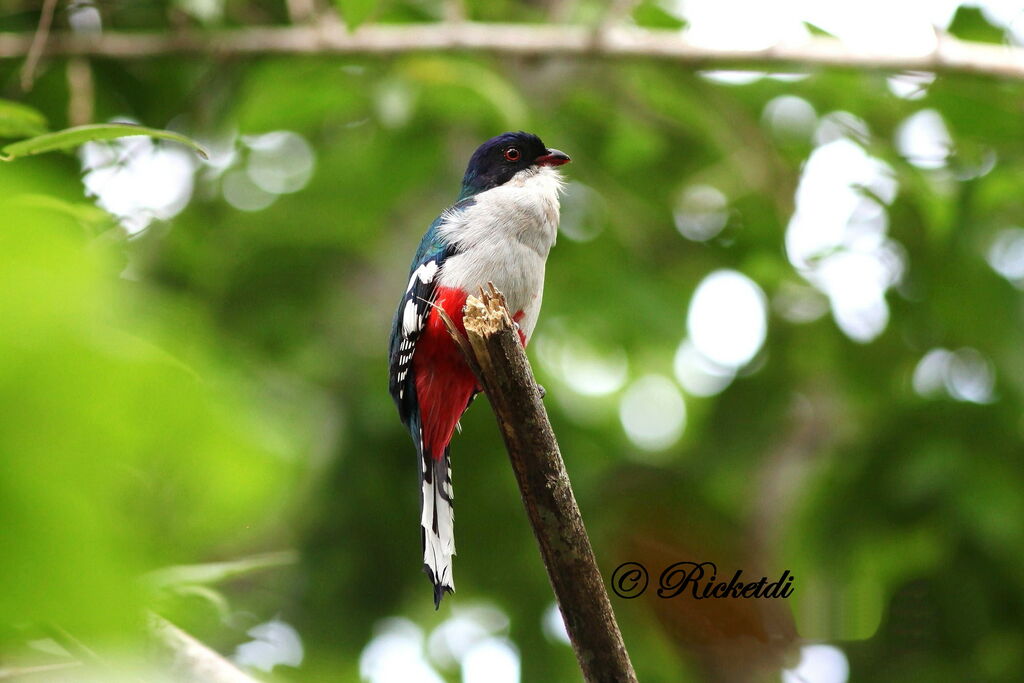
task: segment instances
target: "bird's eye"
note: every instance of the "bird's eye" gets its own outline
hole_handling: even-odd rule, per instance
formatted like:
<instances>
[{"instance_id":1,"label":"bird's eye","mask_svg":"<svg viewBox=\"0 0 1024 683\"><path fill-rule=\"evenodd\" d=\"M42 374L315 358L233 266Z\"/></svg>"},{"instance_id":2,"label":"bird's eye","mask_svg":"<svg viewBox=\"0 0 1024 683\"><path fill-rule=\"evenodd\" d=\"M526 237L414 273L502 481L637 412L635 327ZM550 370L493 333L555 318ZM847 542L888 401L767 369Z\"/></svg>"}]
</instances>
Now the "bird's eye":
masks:
<instances>
[{"instance_id":1,"label":"bird's eye","mask_svg":"<svg viewBox=\"0 0 1024 683\"><path fill-rule=\"evenodd\" d=\"M511 162L515 162L519 160L521 156L520 152L517 148L511 147L506 149L504 153L504 157L507 161Z\"/></svg>"}]
</instances>

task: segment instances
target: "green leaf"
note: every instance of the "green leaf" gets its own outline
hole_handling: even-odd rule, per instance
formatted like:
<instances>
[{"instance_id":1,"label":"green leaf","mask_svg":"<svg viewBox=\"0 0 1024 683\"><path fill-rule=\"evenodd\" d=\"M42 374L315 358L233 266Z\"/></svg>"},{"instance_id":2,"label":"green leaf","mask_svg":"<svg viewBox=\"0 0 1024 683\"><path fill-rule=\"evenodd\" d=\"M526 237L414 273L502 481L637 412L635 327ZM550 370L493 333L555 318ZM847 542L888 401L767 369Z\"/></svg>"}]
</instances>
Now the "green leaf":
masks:
<instances>
[{"instance_id":1,"label":"green leaf","mask_svg":"<svg viewBox=\"0 0 1024 683\"><path fill-rule=\"evenodd\" d=\"M974 7L959 7L956 12L948 30L950 34L962 40L993 43L1001 43L1005 41L1006 36L1003 30L989 22L981 10Z\"/></svg>"},{"instance_id":2,"label":"green leaf","mask_svg":"<svg viewBox=\"0 0 1024 683\"><path fill-rule=\"evenodd\" d=\"M46 194L24 194L11 198L11 204L29 208L55 212L73 220L78 224L90 235L97 235L107 230L117 226L117 220L107 212L93 204L81 202L69 202Z\"/></svg>"},{"instance_id":3,"label":"green leaf","mask_svg":"<svg viewBox=\"0 0 1024 683\"><path fill-rule=\"evenodd\" d=\"M349 30L354 30L368 19L376 7L376 0L335 0L335 4L341 13L344 20Z\"/></svg>"},{"instance_id":4,"label":"green leaf","mask_svg":"<svg viewBox=\"0 0 1024 683\"><path fill-rule=\"evenodd\" d=\"M833 34L823 29L817 25L807 21L802 22L804 25L812 35L816 36L835 37Z\"/></svg>"},{"instance_id":5,"label":"green leaf","mask_svg":"<svg viewBox=\"0 0 1024 683\"><path fill-rule=\"evenodd\" d=\"M74 147L89 141L105 140L123 137L143 135L178 142L192 148L203 158L208 158L206 151L196 142L186 136L174 132L121 123L95 124L76 127L41 135L9 144L0 149L0 159L9 161L15 158Z\"/></svg>"},{"instance_id":6,"label":"green leaf","mask_svg":"<svg viewBox=\"0 0 1024 683\"><path fill-rule=\"evenodd\" d=\"M47 131L47 120L43 114L31 107L14 101L0 99L0 137L10 137L17 138L41 135Z\"/></svg>"},{"instance_id":7,"label":"green leaf","mask_svg":"<svg viewBox=\"0 0 1024 683\"><path fill-rule=\"evenodd\" d=\"M683 19L667 11L656 2L648 0L639 4L633 12L633 18L637 26L644 28L651 28L677 30L685 27L686 23Z\"/></svg>"}]
</instances>

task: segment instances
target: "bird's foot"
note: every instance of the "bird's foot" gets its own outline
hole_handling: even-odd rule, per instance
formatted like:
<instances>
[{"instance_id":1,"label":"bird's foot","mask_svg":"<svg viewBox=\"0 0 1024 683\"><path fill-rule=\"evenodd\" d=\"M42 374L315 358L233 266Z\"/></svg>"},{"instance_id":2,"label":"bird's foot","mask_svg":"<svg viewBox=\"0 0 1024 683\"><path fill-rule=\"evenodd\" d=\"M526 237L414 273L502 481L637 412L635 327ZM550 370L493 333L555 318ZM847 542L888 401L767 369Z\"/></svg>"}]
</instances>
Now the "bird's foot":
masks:
<instances>
[{"instance_id":1,"label":"bird's foot","mask_svg":"<svg viewBox=\"0 0 1024 683\"><path fill-rule=\"evenodd\" d=\"M546 392L545 388L541 385L537 383L537 388L542 399L546 396Z\"/></svg>"}]
</instances>

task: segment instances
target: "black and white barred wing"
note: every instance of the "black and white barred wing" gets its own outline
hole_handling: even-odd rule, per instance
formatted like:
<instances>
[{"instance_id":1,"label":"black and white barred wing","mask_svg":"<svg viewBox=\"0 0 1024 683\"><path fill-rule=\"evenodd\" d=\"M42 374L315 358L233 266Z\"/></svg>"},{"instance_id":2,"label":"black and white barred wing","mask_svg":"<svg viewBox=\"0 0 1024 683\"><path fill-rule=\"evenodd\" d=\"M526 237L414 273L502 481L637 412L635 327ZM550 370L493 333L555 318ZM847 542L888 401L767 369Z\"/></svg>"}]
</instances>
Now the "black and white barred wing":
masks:
<instances>
[{"instance_id":1,"label":"black and white barred wing","mask_svg":"<svg viewBox=\"0 0 1024 683\"><path fill-rule=\"evenodd\" d=\"M417 342L422 334L434 302L437 276L445 260L454 250L432 241L435 224L424 238L413 265L404 295L394 318L391 341L389 390L415 444L420 463L421 505L421 535L424 569L434 587L434 599L436 608L445 592L453 592L452 559L455 552L454 543L452 493L450 462L447 448L442 458L436 461L424 452L422 424L412 366Z\"/></svg>"},{"instance_id":2,"label":"black and white barred wing","mask_svg":"<svg viewBox=\"0 0 1024 683\"><path fill-rule=\"evenodd\" d=\"M417 407L415 400L415 384L411 375L411 364L417 341L422 333L434 299L435 287L434 281L441 264L443 254L439 254L437 258L432 258L413 269L407 288L394 319L391 341L390 370L389 389L399 409L401 419L408 425L410 417Z\"/></svg>"}]
</instances>

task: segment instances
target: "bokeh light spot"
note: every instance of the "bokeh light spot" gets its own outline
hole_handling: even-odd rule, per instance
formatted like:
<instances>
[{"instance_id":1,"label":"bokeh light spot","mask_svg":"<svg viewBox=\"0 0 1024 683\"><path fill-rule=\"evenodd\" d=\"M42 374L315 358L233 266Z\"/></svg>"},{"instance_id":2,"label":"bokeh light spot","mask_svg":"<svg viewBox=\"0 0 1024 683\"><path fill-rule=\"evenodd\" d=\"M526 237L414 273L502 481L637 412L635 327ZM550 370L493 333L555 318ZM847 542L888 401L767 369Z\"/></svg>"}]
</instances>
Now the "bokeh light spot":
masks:
<instances>
[{"instance_id":1,"label":"bokeh light spot","mask_svg":"<svg viewBox=\"0 0 1024 683\"><path fill-rule=\"evenodd\" d=\"M128 233L136 233L144 229L154 220L168 220L182 211L191 199L194 185L194 174L197 163L194 153L174 144L158 143L145 136L134 136L103 142L87 142L80 148L79 155L84 173L83 181L88 195L95 197L98 205L117 217Z\"/></svg>"},{"instance_id":2,"label":"bokeh light spot","mask_svg":"<svg viewBox=\"0 0 1024 683\"><path fill-rule=\"evenodd\" d=\"M566 184L561 201L561 217L558 231L573 241L582 242L589 242L600 235L605 225L607 207L603 196L592 188L580 182L574 181Z\"/></svg>"},{"instance_id":3,"label":"bokeh light spot","mask_svg":"<svg viewBox=\"0 0 1024 683\"><path fill-rule=\"evenodd\" d=\"M952 138L940 113L933 109L925 109L912 115L902 122L897 129L895 142L897 151L911 163L921 169L937 169L945 166L953 145Z\"/></svg>"},{"instance_id":4,"label":"bokeh light spot","mask_svg":"<svg viewBox=\"0 0 1024 683\"><path fill-rule=\"evenodd\" d=\"M899 282L905 270L905 254L901 247L887 237L888 215L885 205L894 201L898 188L892 168L868 154L860 144L836 129L823 137L831 139L814 150L804 167L796 195L796 209L787 228L785 243L790 261L801 275L828 297L837 326L850 338L863 343L869 342L882 333L888 324L889 312L885 296L888 289Z\"/></svg>"},{"instance_id":5,"label":"bokeh light spot","mask_svg":"<svg viewBox=\"0 0 1024 683\"><path fill-rule=\"evenodd\" d=\"M233 657L235 663L268 672L278 665L284 665L292 667L300 667L304 658L304 650L301 638L295 628L285 622L275 619L252 628L246 633L254 640L239 645Z\"/></svg>"},{"instance_id":6,"label":"bokeh light spot","mask_svg":"<svg viewBox=\"0 0 1024 683\"><path fill-rule=\"evenodd\" d=\"M831 645L817 644L804 646L801 650L801 657L797 666L792 669L784 670L782 674L782 683L845 683L849 677L849 663L842 650Z\"/></svg>"},{"instance_id":7,"label":"bokeh light spot","mask_svg":"<svg viewBox=\"0 0 1024 683\"><path fill-rule=\"evenodd\" d=\"M836 141L844 139L865 145L870 139L870 131L866 122L861 118L849 112L843 111L834 111L826 114L822 117L814 134L814 142L820 147Z\"/></svg>"},{"instance_id":8,"label":"bokeh light spot","mask_svg":"<svg viewBox=\"0 0 1024 683\"><path fill-rule=\"evenodd\" d=\"M702 355L721 366L735 369L747 364L755 355L764 343L767 331L766 300L761 288L749 278L741 273L730 270L719 270L708 275L698 286L691 301L687 319L687 327L694 346Z\"/></svg>"},{"instance_id":9,"label":"bokeh light spot","mask_svg":"<svg viewBox=\"0 0 1024 683\"><path fill-rule=\"evenodd\" d=\"M485 605L468 607L459 607L452 616L444 621L432 631L427 642L427 649L431 659L446 668L455 668L476 645L495 635L507 633L509 626L509 617L498 609Z\"/></svg>"},{"instance_id":10,"label":"bokeh light spot","mask_svg":"<svg viewBox=\"0 0 1024 683\"><path fill-rule=\"evenodd\" d=\"M725 226L728 220L727 197L717 189L708 185L694 185L685 189L681 194L674 210L674 219L678 230L687 238L696 241L705 241L717 236Z\"/></svg>"},{"instance_id":11,"label":"bokeh light spot","mask_svg":"<svg viewBox=\"0 0 1024 683\"><path fill-rule=\"evenodd\" d=\"M735 376L735 369L721 366L710 360L694 347L693 343L686 338L679 346L674 358L674 372L677 380L687 393L694 396L705 397L716 395L729 386Z\"/></svg>"},{"instance_id":12,"label":"bokeh light spot","mask_svg":"<svg viewBox=\"0 0 1024 683\"><path fill-rule=\"evenodd\" d=\"M87 0L69 4L67 8L67 21L72 30L77 33L100 33L102 30L102 17L99 11L91 0Z\"/></svg>"},{"instance_id":13,"label":"bokeh light spot","mask_svg":"<svg viewBox=\"0 0 1024 683\"><path fill-rule=\"evenodd\" d=\"M571 643L564 621L561 611L556 603L552 602L545 611L542 620L542 629L546 637L551 641L561 643L567 645Z\"/></svg>"},{"instance_id":14,"label":"bokeh light spot","mask_svg":"<svg viewBox=\"0 0 1024 683\"><path fill-rule=\"evenodd\" d=\"M994 401L995 374L992 364L983 354L972 348L964 348L954 351L942 348L931 349L924 355L915 368L912 381L914 390L920 395L926 398L936 398L946 395L956 400L980 404L986 404Z\"/></svg>"},{"instance_id":15,"label":"bokeh light spot","mask_svg":"<svg viewBox=\"0 0 1024 683\"><path fill-rule=\"evenodd\" d=\"M534 344L545 370L553 374L578 394L586 396L604 396L616 392L624 386L628 376L628 358L621 348L599 350L580 335L573 334L565 330L564 326L555 322L541 335L536 338Z\"/></svg>"},{"instance_id":16,"label":"bokeh light spot","mask_svg":"<svg viewBox=\"0 0 1024 683\"><path fill-rule=\"evenodd\" d=\"M520 679L520 657L517 649L507 638L488 638L472 647L462 661L462 683L517 683Z\"/></svg>"},{"instance_id":17,"label":"bokeh light spot","mask_svg":"<svg viewBox=\"0 0 1024 683\"><path fill-rule=\"evenodd\" d=\"M935 79L935 75L927 72L907 72L887 78L887 85L890 91L898 97L908 100L916 100L924 98L927 93L927 88Z\"/></svg>"},{"instance_id":18,"label":"bokeh light spot","mask_svg":"<svg viewBox=\"0 0 1024 683\"><path fill-rule=\"evenodd\" d=\"M996 272L1019 288L1024 288L1024 229L1014 227L999 231L987 253L987 260L989 264Z\"/></svg>"},{"instance_id":19,"label":"bokeh light spot","mask_svg":"<svg viewBox=\"0 0 1024 683\"><path fill-rule=\"evenodd\" d=\"M800 97L789 95L784 95L772 99L765 105L762 117L763 122L775 136L783 140L801 141L809 139L813 135L817 122L817 113L811 103Z\"/></svg>"},{"instance_id":20,"label":"bokeh light spot","mask_svg":"<svg viewBox=\"0 0 1024 683\"><path fill-rule=\"evenodd\" d=\"M224 198L230 205L237 209L250 212L262 210L273 204L276 199L276 195L267 192L253 183L249 175L240 169L234 169L226 173L222 181L222 190Z\"/></svg>"},{"instance_id":21,"label":"bokeh light spot","mask_svg":"<svg viewBox=\"0 0 1024 683\"><path fill-rule=\"evenodd\" d=\"M786 282L781 285L772 300L772 307L775 312L788 321L795 323L807 323L815 321L827 313L829 309L829 300L818 290L810 286L797 284L793 282Z\"/></svg>"},{"instance_id":22,"label":"bokeh light spot","mask_svg":"<svg viewBox=\"0 0 1024 683\"><path fill-rule=\"evenodd\" d=\"M312 146L300 135L290 131L276 131L258 136L245 136L241 139L250 148L247 171L249 177L255 185L265 192L273 194L283 194L296 192L304 188L312 176L315 158Z\"/></svg>"},{"instance_id":23,"label":"bokeh light spot","mask_svg":"<svg viewBox=\"0 0 1024 683\"><path fill-rule=\"evenodd\" d=\"M370 683L407 683L412 680L421 683L443 683L443 680L425 659L423 649L423 631L409 619L399 618L391 618L380 623L376 629L377 633L374 637L364 648L360 657L360 677Z\"/></svg>"},{"instance_id":24,"label":"bokeh light spot","mask_svg":"<svg viewBox=\"0 0 1024 683\"><path fill-rule=\"evenodd\" d=\"M639 448L649 451L658 451L663 450L674 444L681 436L685 427L686 411L684 400L676 386L668 379L659 375L648 375L638 379L629 386L620 403L620 418L627 437Z\"/></svg>"}]
</instances>

